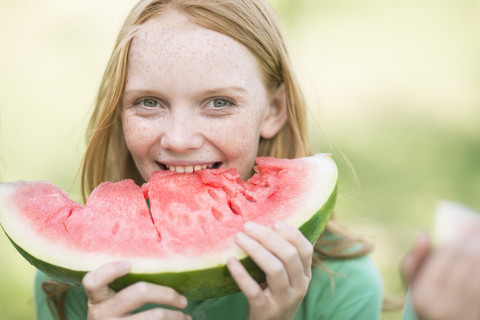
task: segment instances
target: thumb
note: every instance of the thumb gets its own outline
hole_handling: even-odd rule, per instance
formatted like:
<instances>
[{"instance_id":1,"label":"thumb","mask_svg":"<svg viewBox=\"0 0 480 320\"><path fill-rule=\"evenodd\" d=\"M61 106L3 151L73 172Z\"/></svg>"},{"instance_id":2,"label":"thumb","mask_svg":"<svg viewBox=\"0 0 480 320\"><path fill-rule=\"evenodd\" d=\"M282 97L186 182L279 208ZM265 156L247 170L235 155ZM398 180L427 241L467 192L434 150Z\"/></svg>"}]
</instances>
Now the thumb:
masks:
<instances>
[{"instance_id":1,"label":"thumb","mask_svg":"<svg viewBox=\"0 0 480 320\"><path fill-rule=\"evenodd\" d=\"M429 255L431 245L429 235L425 232L420 232L416 237L412 248L410 251L403 259L400 266L400 271L405 285L407 286L413 281L425 259Z\"/></svg>"}]
</instances>

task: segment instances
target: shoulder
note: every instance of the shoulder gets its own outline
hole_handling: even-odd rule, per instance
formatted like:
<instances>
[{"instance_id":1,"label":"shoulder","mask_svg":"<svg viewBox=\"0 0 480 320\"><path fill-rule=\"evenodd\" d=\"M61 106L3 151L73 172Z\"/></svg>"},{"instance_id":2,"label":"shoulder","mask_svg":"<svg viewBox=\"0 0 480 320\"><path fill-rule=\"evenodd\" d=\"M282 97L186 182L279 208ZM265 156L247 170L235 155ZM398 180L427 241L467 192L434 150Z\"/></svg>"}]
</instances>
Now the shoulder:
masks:
<instances>
[{"instance_id":1,"label":"shoulder","mask_svg":"<svg viewBox=\"0 0 480 320\"><path fill-rule=\"evenodd\" d=\"M380 273L376 265L370 255L367 254L359 257L346 259L329 259L324 262L327 269L327 271L323 271L318 268L314 268L315 274L322 278L327 277L332 278L335 285L335 289L347 288L352 289L359 288L366 289L370 289L369 291L382 293L382 282Z\"/></svg>"},{"instance_id":2,"label":"shoulder","mask_svg":"<svg viewBox=\"0 0 480 320\"><path fill-rule=\"evenodd\" d=\"M368 254L357 258L345 259L330 259L325 261L322 269L315 267L312 270L312 278L308 292L301 307L303 315L297 319L377 319L380 317L383 295L383 287L379 271L372 259Z\"/></svg>"}]
</instances>

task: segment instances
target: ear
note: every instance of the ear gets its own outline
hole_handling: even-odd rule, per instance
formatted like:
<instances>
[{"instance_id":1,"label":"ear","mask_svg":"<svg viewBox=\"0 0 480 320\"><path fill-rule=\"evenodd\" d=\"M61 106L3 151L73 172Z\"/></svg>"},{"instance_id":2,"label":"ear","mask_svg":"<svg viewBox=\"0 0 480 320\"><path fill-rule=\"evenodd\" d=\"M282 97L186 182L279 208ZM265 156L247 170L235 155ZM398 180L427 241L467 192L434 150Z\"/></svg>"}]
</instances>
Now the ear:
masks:
<instances>
[{"instance_id":1,"label":"ear","mask_svg":"<svg viewBox=\"0 0 480 320\"><path fill-rule=\"evenodd\" d=\"M266 139L273 138L281 129L285 124L287 120L287 111L286 98L285 87L282 83L274 92L270 100L269 106L264 120L260 129L260 133L261 137Z\"/></svg>"}]
</instances>

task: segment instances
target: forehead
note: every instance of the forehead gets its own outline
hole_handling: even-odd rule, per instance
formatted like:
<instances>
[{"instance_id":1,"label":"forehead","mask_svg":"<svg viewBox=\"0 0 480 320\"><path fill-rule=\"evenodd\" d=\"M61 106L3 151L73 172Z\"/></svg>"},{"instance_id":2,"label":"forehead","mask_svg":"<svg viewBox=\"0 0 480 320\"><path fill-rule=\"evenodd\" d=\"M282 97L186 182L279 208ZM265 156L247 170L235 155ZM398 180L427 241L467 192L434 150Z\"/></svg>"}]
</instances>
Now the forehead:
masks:
<instances>
[{"instance_id":1,"label":"forehead","mask_svg":"<svg viewBox=\"0 0 480 320\"><path fill-rule=\"evenodd\" d=\"M140 72L144 73L148 71L152 75L158 72L163 73L188 72L192 74L202 74L206 77L213 76L217 78L231 78L234 73L237 77L237 81L241 81L243 75L243 81L253 77L262 78L261 71L257 59L245 46L223 34L192 23L187 17L174 11L168 11L160 16L150 20L140 27L133 40L130 49L128 63L128 76L133 77Z\"/></svg>"}]
</instances>

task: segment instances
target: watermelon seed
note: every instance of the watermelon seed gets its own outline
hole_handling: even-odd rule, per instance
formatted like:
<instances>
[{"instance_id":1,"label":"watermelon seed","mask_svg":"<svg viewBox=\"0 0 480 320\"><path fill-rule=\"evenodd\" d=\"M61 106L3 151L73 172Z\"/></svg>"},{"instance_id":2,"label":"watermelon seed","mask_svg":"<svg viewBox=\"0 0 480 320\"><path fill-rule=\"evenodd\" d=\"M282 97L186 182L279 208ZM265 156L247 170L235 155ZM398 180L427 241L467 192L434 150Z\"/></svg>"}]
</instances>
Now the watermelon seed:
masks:
<instances>
[{"instance_id":1,"label":"watermelon seed","mask_svg":"<svg viewBox=\"0 0 480 320\"><path fill-rule=\"evenodd\" d=\"M247 190L243 190L242 193L245 198L249 201L253 203L256 203L257 202L254 198L252 194Z\"/></svg>"},{"instance_id":2,"label":"watermelon seed","mask_svg":"<svg viewBox=\"0 0 480 320\"><path fill-rule=\"evenodd\" d=\"M120 226L119 227L119 222L117 221L111 229L111 232L114 237L118 231Z\"/></svg>"},{"instance_id":3,"label":"watermelon seed","mask_svg":"<svg viewBox=\"0 0 480 320\"><path fill-rule=\"evenodd\" d=\"M215 192L216 190L212 188L208 188L210 189L207 189L207 191L210 196L213 200L218 201L220 199L219 195Z\"/></svg>"},{"instance_id":4,"label":"watermelon seed","mask_svg":"<svg viewBox=\"0 0 480 320\"><path fill-rule=\"evenodd\" d=\"M239 204L234 203L230 198L228 201L228 205L231 211L236 215L241 215L241 208L237 205Z\"/></svg>"},{"instance_id":5,"label":"watermelon seed","mask_svg":"<svg viewBox=\"0 0 480 320\"><path fill-rule=\"evenodd\" d=\"M199 224L205 233L209 233L210 226L207 222L206 218L202 215L198 215L197 218Z\"/></svg>"},{"instance_id":6,"label":"watermelon seed","mask_svg":"<svg viewBox=\"0 0 480 320\"><path fill-rule=\"evenodd\" d=\"M217 221L221 221L223 216L222 212L216 208L214 207L212 207L211 210L211 212L213 216Z\"/></svg>"}]
</instances>

